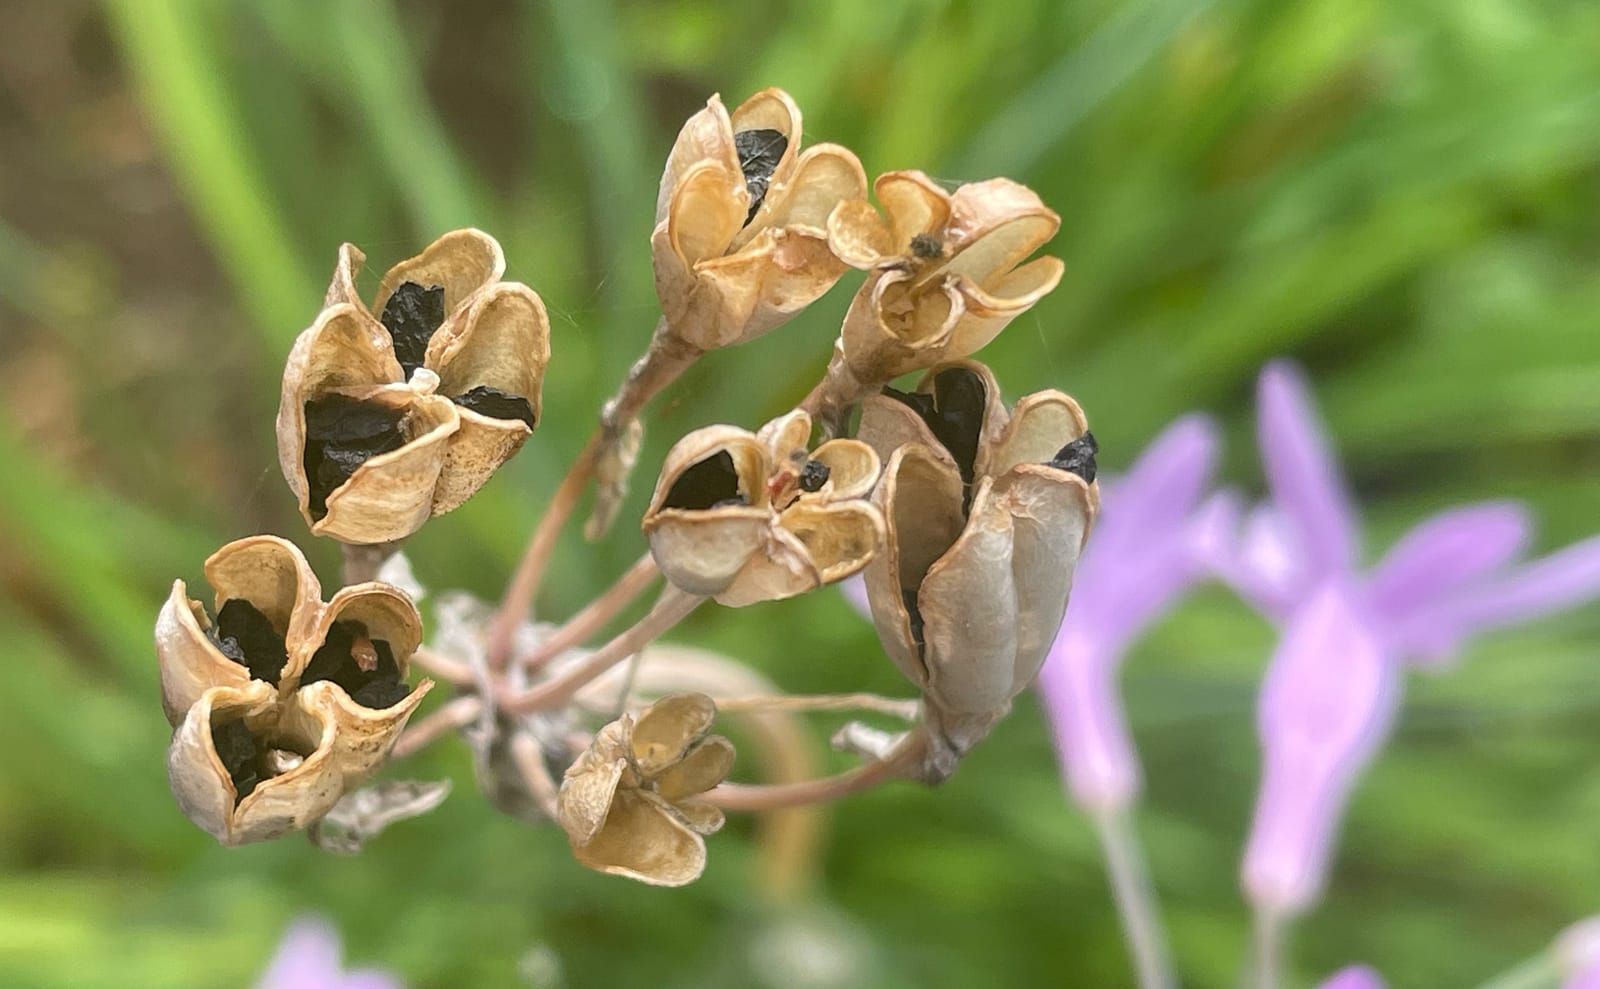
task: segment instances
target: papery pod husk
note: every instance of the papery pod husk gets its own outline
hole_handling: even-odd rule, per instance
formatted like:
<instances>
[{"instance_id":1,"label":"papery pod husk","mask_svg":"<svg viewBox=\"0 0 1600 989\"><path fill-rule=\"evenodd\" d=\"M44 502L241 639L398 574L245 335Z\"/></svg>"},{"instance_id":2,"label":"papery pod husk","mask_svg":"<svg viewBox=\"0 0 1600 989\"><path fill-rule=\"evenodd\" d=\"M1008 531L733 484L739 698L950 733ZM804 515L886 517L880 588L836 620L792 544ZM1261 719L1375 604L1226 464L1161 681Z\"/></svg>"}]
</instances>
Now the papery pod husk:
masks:
<instances>
[{"instance_id":1,"label":"papery pod husk","mask_svg":"<svg viewBox=\"0 0 1600 989\"><path fill-rule=\"evenodd\" d=\"M434 394L413 397L401 427L407 443L398 449L372 457L360 465L346 481L327 496L325 517L311 524L312 534L334 538L346 543L369 544L396 541L416 532L432 516L435 494L452 438L460 428L461 418L454 403Z\"/></svg>"},{"instance_id":2,"label":"papery pod husk","mask_svg":"<svg viewBox=\"0 0 1600 989\"><path fill-rule=\"evenodd\" d=\"M251 681L248 669L222 655L203 630L211 626L199 601L189 599L184 581L175 580L168 599L158 614L154 636L160 674L163 711L170 725L176 727L201 695L215 687L245 688Z\"/></svg>"},{"instance_id":3,"label":"papery pod husk","mask_svg":"<svg viewBox=\"0 0 1600 989\"><path fill-rule=\"evenodd\" d=\"M529 401L536 425L542 420L542 382L550 357L548 315L540 297L525 285L501 281L478 293L460 319L449 322L431 338L425 363L439 369L441 394L454 397L478 386L488 386ZM481 488L499 467L515 454L533 431L523 421L492 418L459 406L460 430L450 438L431 506L434 516L455 510Z\"/></svg>"},{"instance_id":4,"label":"papery pod husk","mask_svg":"<svg viewBox=\"0 0 1600 989\"><path fill-rule=\"evenodd\" d=\"M502 249L493 237L476 228L463 228L443 234L417 255L393 265L381 278L371 309L374 314L382 313L390 297L401 284L408 281L424 286L438 286L444 289L443 306L447 322L464 307L476 292L498 282L504 274L505 262Z\"/></svg>"},{"instance_id":5,"label":"papery pod husk","mask_svg":"<svg viewBox=\"0 0 1600 989\"><path fill-rule=\"evenodd\" d=\"M324 712L310 710L295 702L276 704L276 691L266 682L255 681L242 688L220 687L209 690L189 709L173 737L168 752L169 781L180 808L197 825L228 846L267 840L307 827L333 807L348 786L334 758L335 721ZM262 782L241 801L237 801L235 785L217 755L212 738L214 715L241 713L252 734L286 743L275 747L311 751L293 770Z\"/></svg>"},{"instance_id":6,"label":"papery pod husk","mask_svg":"<svg viewBox=\"0 0 1600 989\"><path fill-rule=\"evenodd\" d=\"M221 548L205 562L205 573L215 592L214 607L218 612L227 601L240 598L260 610L287 641L308 633L321 608L319 582L298 548L278 537L261 535L234 541ZM164 712L174 728L203 692L217 686L243 687L251 680L248 669L224 655L206 632L211 623L199 601L189 599L184 581L178 580L159 614L154 632L161 679Z\"/></svg>"},{"instance_id":7,"label":"papery pod husk","mask_svg":"<svg viewBox=\"0 0 1600 989\"><path fill-rule=\"evenodd\" d=\"M608 874L622 876L652 885L671 887L687 885L700 877L706 865L705 840L670 803L657 794L644 790L626 789L617 791L604 824L588 843L573 846L574 857L586 867Z\"/></svg>"},{"instance_id":8,"label":"papery pod husk","mask_svg":"<svg viewBox=\"0 0 1600 989\"><path fill-rule=\"evenodd\" d=\"M691 594L712 595L724 591L765 541L771 515L766 503L766 480L770 466L765 447L754 434L729 426L710 426L689 433L669 451L642 525L658 567L674 586ZM728 453L733 463L739 491L750 501L748 505L729 505L705 509L662 508L673 487L689 468L722 452Z\"/></svg>"},{"instance_id":9,"label":"papery pod husk","mask_svg":"<svg viewBox=\"0 0 1600 989\"><path fill-rule=\"evenodd\" d=\"M349 778L363 779L383 763L407 720L433 686L432 680L422 680L406 697L385 709L369 708L353 700L343 687L327 680L301 686L301 678L318 648L322 646L336 621L357 621L364 627L368 638L388 642L402 682L408 677L410 659L422 642L422 623L413 601L402 591L387 584L367 583L342 588L323 609L313 630L291 647L289 671L283 681L284 696L298 696L309 709L327 712L339 725L334 744L341 771Z\"/></svg>"},{"instance_id":10,"label":"papery pod husk","mask_svg":"<svg viewBox=\"0 0 1600 989\"><path fill-rule=\"evenodd\" d=\"M716 717L717 707L707 695L691 693L672 695L657 701L639 713L627 734L630 757L633 765L642 777L652 779L681 761L708 733Z\"/></svg>"},{"instance_id":11,"label":"papery pod husk","mask_svg":"<svg viewBox=\"0 0 1600 989\"><path fill-rule=\"evenodd\" d=\"M629 773L627 737L632 725L632 715L624 715L619 720L609 723L598 732L588 748L566 769L558 797L558 820L575 847L590 842L604 824L619 786ZM634 778L629 784L638 785Z\"/></svg>"},{"instance_id":12,"label":"papery pod husk","mask_svg":"<svg viewBox=\"0 0 1600 989\"><path fill-rule=\"evenodd\" d=\"M885 546L864 569L864 581L869 597L873 621L889 658L913 684L926 691L929 675L913 636L910 614L905 605L903 591L915 591L930 567L957 541L967 522L962 511L962 482L957 469L942 448L907 443L893 451L873 497L886 522Z\"/></svg>"}]
</instances>

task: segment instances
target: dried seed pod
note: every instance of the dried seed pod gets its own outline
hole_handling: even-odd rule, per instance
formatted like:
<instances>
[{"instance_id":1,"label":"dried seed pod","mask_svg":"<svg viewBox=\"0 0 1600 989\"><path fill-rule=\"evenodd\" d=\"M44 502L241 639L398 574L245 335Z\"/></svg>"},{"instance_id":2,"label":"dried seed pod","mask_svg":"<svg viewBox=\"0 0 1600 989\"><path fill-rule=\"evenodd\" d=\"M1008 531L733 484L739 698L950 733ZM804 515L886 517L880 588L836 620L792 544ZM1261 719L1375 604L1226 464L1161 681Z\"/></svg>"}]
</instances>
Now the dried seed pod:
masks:
<instances>
[{"instance_id":1,"label":"dried seed pod","mask_svg":"<svg viewBox=\"0 0 1600 989\"><path fill-rule=\"evenodd\" d=\"M245 687L253 678L277 686L288 664L286 638L307 632L320 609L320 584L299 550L287 541L271 536L254 536L228 544L207 559L204 569L215 592L216 622L211 621L200 602L188 599L184 581L177 580L156 621L155 640L161 677L163 707L170 724L176 726L203 692L217 686Z\"/></svg>"},{"instance_id":2,"label":"dried seed pod","mask_svg":"<svg viewBox=\"0 0 1600 989\"><path fill-rule=\"evenodd\" d=\"M800 151L801 112L782 89L766 89L754 95L729 113L716 95L685 124L669 156L660 187L652 245L657 289L668 331L701 352L747 341L775 328L830 289L847 268L828 247L827 220L835 205L865 197L867 179L856 156L843 147L825 143Z\"/></svg>"},{"instance_id":3,"label":"dried seed pod","mask_svg":"<svg viewBox=\"0 0 1600 989\"><path fill-rule=\"evenodd\" d=\"M755 433L729 426L710 426L684 436L669 452L643 525L655 560L668 580L686 592L716 597L721 604L736 606L793 596L859 572L883 540L883 519L867 498L879 472L879 459L868 445L852 440L832 440L808 454L810 418L798 410L772 421Z\"/></svg>"},{"instance_id":4,"label":"dried seed pod","mask_svg":"<svg viewBox=\"0 0 1600 989\"><path fill-rule=\"evenodd\" d=\"M682 886L700 877L706 862L704 837L720 829L724 817L718 808L693 798L721 783L731 769L736 755L728 739L708 734L716 714L715 704L703 694L667 696L636 715L626 715L602 728L589 747L566 772L558 797L558 816L579 861L596 870L662 886Z\"/></svg>"},{"instance_id":5,"label":"dried seed pod","mask_svg":"<svg viewBox=\"0 0 1600 989\"><path fill-rule=\"evenodd\" d=\"M932 368L913 394L889 392L863 402L862 437L889 457L874 498L885 516L886 550L866 567L865 580L875 624L888 655L924 693L928 726L936 743L924 775L938 780L1008 712L1012 699L1035 678L1064 615L1075 565L1099 507L1091 453L1073 459L1062 454L1082 454L1093 446L1081 409L1065 394L1044 391L1023 399L1008 416L999 400L992 373L973 361Z\"/></svg>"},{"instance_id":6,"label":"dried seed pod","mask_svg":"<svg viewBox=\"0 0 1600 989\"><path fill-rule=\"evenodd\" d=\"M381 765L406 722L432 684L424 680L414 691L404 684L409 661L421 643L421 621L410 598L400 589L376 582L344 588L325 606L315 576L296 547L276 537L256 536L226 545L206 562L207 576L217 591L218 619L212 624L178 581L157 620L156 641L163 686L163 706L176 729L168 755L169 777L181 807L199 825L227 845L262 840L305 827L326 812L348 788L364 781Z\"/></svg>"},{"instance_id":7,"label":"dried seed pod","mask_svg":"<svg viewBox=\"0 0 1600 989\"><path fill-rule=\"evenodd\" d=\"M1027 258L1055 234L1061 221L1030 189L1004 178L962 185L951 195L920 171L897 171L881 175L874 184L882 215L863 199L842 204L828 218L830 248L845 262L871 273L852 301L826 381L818 388L816 408L827 422L837 422L845 409L899 375L968 357L990 342L1006 325L1056 287L1064 268L1054 257Z\"/></svg>"},{"instance_id":8,"label":"dried seed pod","mask_svg":"<svg viewBox=\"0 0 1600 989\"><path fill-rule=\"evenodd\" d=\"M459 230L442 236L419 255L392 267L382 280L372 308L361 304L353 279L366 258L354 245L343 245L322 313L297 341L286 365L277 425L280 466L313 533L352 543L379 543L403 539L430 518L460 506L519 448L539 420L543 376L549 359L548 319L541 299L524 284L499 281L505 263L497 242L478 230Z\"/></svg>"}]
</instances>

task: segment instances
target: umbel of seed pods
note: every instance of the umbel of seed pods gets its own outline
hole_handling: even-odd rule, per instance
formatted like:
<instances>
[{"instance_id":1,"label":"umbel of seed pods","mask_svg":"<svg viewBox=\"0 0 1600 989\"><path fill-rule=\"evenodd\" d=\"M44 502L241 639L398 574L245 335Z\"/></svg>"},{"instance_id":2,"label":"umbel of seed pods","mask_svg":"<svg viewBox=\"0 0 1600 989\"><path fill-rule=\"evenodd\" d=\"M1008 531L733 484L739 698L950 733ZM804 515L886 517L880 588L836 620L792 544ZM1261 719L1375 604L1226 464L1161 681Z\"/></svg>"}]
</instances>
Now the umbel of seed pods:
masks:
<instances>
[{"instance_id":1,"label":"umbel of seed pods","mask_svg":"<svg viewBox=\"0 0 1600 989\"><path fill-rule=\"evenodd\" d=\"M479 671L458 684L494 751L532 753L526 801L566 829L577 859L592 868L658 885L681 885L699 876L723 807L783 806L756 786L719 798L734 761L733 744L711 732L718 708L693 686L598 725L574 699L580 689L707 599L734 608L796 596L862 572L883 648L921 694L920 721L901 735L859 730L848 745L871 760L861 769L801 790L832 797L890 777L945 780L1033 680L1062 620L1076 563L1098 512L1094 441L1081 408L1061 391L1036 392L1007 409L992 372L970 357L1059 282L1061 262L1033 255L1060 223L1029 189L1000 178L946 190L918 171L888 172L869 188L858 158L835 144L800 149L801 113L786 93L769 88L729 112L715 96L687 122L667 158L650 243L662 316L646 352L602 411L595 436L563 486L597 483L593 535L613 517L638 450L640 411L698 358L773 330L822 295L851 267L865 270L824 375L802 405L753 430L716 424L688 433L669 450L641 525L654 564L670 586L650 617L598 650L532 625L533 654L497 656L494 634L480 634L443 660ZM383 273L369 305L356 290L365 256L344 245L322 311L294 345L285 370L277 428L282 471L312 534L387 553L429 519L462 505L537 426L550 341L544 307L531 288L503 280L504 256L488 234L461 229ZM217 597L210 612L177 581L156 628L166 713L175 730L168 763L174 792L187 815L227 845L270 838L312 825L380 766L431 683L405 687L407 664L422 644L421 618L406 593L377 581L344 587L327 604L304 557L284 540L261 535L224 546L204 568ZM573 507L558 495L530 544L533 579L514 582L499 618L519 627L550 543ZM841 435L859 408L857 435Z\"/></svg>"}]
</instances>

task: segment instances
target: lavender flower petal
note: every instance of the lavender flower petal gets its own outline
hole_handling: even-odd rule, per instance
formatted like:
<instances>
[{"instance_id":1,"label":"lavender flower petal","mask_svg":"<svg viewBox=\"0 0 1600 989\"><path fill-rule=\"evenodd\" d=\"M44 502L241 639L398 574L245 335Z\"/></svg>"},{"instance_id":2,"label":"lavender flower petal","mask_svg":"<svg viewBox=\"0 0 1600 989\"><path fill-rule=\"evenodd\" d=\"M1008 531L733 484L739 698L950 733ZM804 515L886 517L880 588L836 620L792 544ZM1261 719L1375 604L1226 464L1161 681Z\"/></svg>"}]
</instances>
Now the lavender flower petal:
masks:
<instances>
[{"instance_id":1,"label":"lavender flower petal","mask_svg":"<svg viewBox=\"0 0 1600 989\"><path fill-rule=\"evenodd\" d=\"M1341 970L1320 985L1319 989L1385 989L1385 983L1375 970L1366 966L1352 966Z\"/></svg>"},{"instance_id":2,"label":"lavender flower petal","mask_svg":"<svg viewBox=\"0 0 1600 989\"><path fill-rule=\"evenodd\" d=\"M1220 448L1220 435L1216 423L1208 416L1192 414L1173 421L1144 450L1124 475L1102 480L1102 510L1091 544L1119 551L1131 544L1147 543L1183 525L1210 484Z\"/></svg>"},{"instance_id":3,"label":"lavender flower petal","mask_svg":"<svg viewBox=\"0 0 1600 989\"><path fill-rule=\"evenodd\" d=\"M1462 642L1475 635L1567 610L1600 597L1600 537L1594 537L1527 564L1502 577L1479 581L1429 606L1416 609L1395 629L1395 640L1409 650L1421 665L1436 666L1456 655Z\"/></svg>"},{"instance_id":4,"label":"lavender flower petal","mask_svg":"<svg viewBox=\"0 0 1600 989\"><path fill-rule=\"evenodd\" d=\"M385 973L369 971L355 973L348 977L342 974L341 945L337 932L327 921L316 918L306 918L295 922L286 933L274 958L265 974L257 985L257 989L401 989L400 984Z\"/></svg>"},{"instance_id":5,"label":"lavender flower petal","mask_svg":"<svg viewBox=\"0 0 1600 989\"><path fill-rule=\"evenodd\" d=\"M1289 916L1307 908L1320 897L1336 834L1350 789L1391 729L1400 693L1399 670L1362 613L1354 587L1335 581L1318 590L1290 620L1263 682L1257 719L1265 766L1241 878L1247 896L1258 909Z\"/></svg>"},{"instance_id":6,"label":"lavender flower petal","mask_svg":"<svg viewBox=\"0 0 1600 989\"><path fill-rule=\"evenodd\" d=\"M1533 526L1526 507L1517 502L1490 502L1449 510L1427 520L1410 530L1384 557L1371 573L1367 585L1367 600L1376 613L1385 618L1400 618L1511 563L1524 549Z\"/></svg>"},{"instance_id":7,"label":"lavender flower petal","mask_svg":"<svg viewBox=\"0 0 1600 989\"><path fill-rule=\"evenodd\" d=\"M1352 569L1355 561L1357 524L1354 509L1328 438L1316 414L1305 378L1296 366L1284 361L1275 361L1264 370L1258 383L1258 439L1267 479L1275 501L1285 518L1310 581Z\"/></svg>"},{"instance_id":8,"label":"lavender flower petal","mask_svg":"<svg viewBox=\"0 0 1600 989\"><path fill-rule=\"evenodd\" d=\"M1142 786L1142 776L1124 714L1117 682L1117 656L1073 629L1069 607L1069 618L1040 674L1039 687L1055 738L1058 755L1071 795L1080 806L1095 811L1112 811L1130 805Z\"/></svg>"}]
</instances>

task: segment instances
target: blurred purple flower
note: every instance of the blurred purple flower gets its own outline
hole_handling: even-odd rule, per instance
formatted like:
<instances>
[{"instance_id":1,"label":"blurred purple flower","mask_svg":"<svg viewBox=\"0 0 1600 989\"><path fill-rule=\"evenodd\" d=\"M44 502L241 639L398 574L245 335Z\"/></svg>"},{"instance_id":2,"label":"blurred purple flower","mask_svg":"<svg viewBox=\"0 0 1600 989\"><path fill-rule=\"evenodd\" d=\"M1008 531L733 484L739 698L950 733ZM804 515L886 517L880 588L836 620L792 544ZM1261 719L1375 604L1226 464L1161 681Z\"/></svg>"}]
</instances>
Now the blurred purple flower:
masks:
<instances>
[{"instance_id":1,"label":"blurred purple flower","mask_svg":"<svg viewBox=\"0 0 1600 989\"><path fill-rule=\"evenodd\" d=\"M1375 970L1365 966L1352 966L1341 970L1320 985L1318 989L1385 989L1385 984Z\"/></svg>"},{"instance_id":2,"label":"blurred purple flower","mask_svg":"<svg viewBox=\"0 0 1600 989\"><path fill-rule=\"evenodd\" d=\"M1485 503L1444 512L1409 531L1371 571L1359 572L1357 515L1300 371L1284 361L1264 369L1257 394L1259 441L1272 501L1250 512L1236 546L1225 540L1210 543L1214 570L1285 631L1263 683L1257 716L1265 768L1242 873L1245 890L1257 907L1286 915L1308 908L1319 896L1337 829L1350 789L1393 727L1406 662L1434 665L1451 658L1472 635L1558 611L1600 595L1600 539L1592 539L1546 558L1513 568L1531 527L1524 507L1510 502ZM1238 529L1236 504L1223 509Z\"/></svg>"},{"instance_id":3,"label":"blurred purple flower","mask_svg":"<svg viewBox=\"0 0 1600 989\"><path fill-rule=\"evenodd\" d=\"M1078 565L1071 598L1060 631L1040 675L1039 684L1071 795L1088 810L1106 812L1127 807L1141 787L1141 773L1128 730L1117 682L1120 663L1135 639L1205 574L1203 545L1208 542L1211 514L1202 506L1218 456L1220 441L1215 423L1205 416L1193 415L1175 421L1142 453L1124 477L1103 481L1102 512Z\"/></svg>"},{"instance_id":4,"label":"blurred purple flower","mask_svg":"<svg viewBox=\"0 0 1600 989\"><path fill-rule=\"evenodd\" d=\"M256 989L401 989L400 983L387 974L370 970L342 973L341 944L336 930L324 920L309 918L297 921L287 931L267 972L257 984Z\"/></svg>"},{"instance_id":5,"label":"blurred purple flower","mask_svg":"<svg viewBox=\"0 0 1600 989\"><path fill-rule=\"evenodd\" d=\"M1600 989L1600 917L1590 917L1571 926L1561 933L1556 940L1554 949L1563 977L1560 989Z\"/></svg>"}]
</instances>

